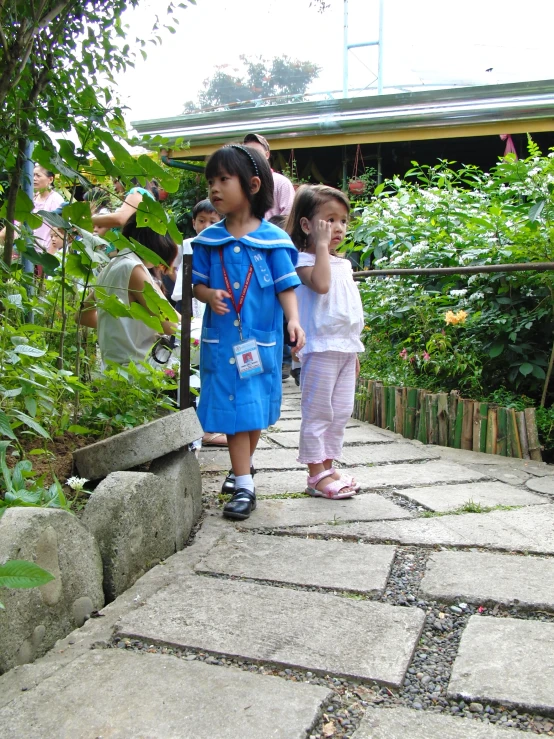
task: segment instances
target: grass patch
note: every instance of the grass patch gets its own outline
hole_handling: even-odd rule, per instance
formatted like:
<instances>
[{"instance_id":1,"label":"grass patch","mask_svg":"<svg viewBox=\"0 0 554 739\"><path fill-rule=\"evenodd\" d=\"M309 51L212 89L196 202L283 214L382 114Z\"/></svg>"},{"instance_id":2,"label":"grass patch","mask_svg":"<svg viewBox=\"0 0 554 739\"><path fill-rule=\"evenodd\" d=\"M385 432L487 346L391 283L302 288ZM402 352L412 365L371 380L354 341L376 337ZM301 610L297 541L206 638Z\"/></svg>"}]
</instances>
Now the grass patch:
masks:
<instances>
[{"instance_id":1,"label":"grass patch","mask_svg":"<svg viewBox=\"0 0 554 739\"><path fill-rule=\"evenodd\" d=\"M450 511L426 511L419 516L421 518L427 518L444 516L449 515L460 515L468 513L488 513L493 511L502 510L506 511L519 509L523 506L512 506L499 504L494 506L485 506L475 502L472 499L457 508Z\"/></svg>"}]
</instances>

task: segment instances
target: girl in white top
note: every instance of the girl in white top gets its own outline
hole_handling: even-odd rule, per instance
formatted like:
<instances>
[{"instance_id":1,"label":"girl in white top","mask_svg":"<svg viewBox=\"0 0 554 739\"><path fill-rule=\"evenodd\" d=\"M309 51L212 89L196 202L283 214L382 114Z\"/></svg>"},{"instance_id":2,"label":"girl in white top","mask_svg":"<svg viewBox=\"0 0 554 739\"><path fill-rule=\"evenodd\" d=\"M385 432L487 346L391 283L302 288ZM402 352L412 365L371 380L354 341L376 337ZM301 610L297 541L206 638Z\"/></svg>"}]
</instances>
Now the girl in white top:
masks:
<instances>
[{"instance_id":1,"label":"girl in white top","mask_svg":"<svg viewBox=\"0 0 554 739\"><path fill-rule=\"evenodd\" d=\"M333 461L341 456L345 428L353 409L356 378L359 372L358 353L365 350L359 338L364 325L362 304L358 289L353 280L352 267L348 260L336 254L335 250L345 237L350 207L348 199L341 191L322 185L305 185L298 189L286 229L300 252L296 268L303 285L296 289L300 322L306 332L306 344L298 354L301 364L302 415L298 461L306 463L309 469L307 493L313 496L340 499L353 496L359 488L354 478L334 468Z\"/></svg>"}]
</instances>

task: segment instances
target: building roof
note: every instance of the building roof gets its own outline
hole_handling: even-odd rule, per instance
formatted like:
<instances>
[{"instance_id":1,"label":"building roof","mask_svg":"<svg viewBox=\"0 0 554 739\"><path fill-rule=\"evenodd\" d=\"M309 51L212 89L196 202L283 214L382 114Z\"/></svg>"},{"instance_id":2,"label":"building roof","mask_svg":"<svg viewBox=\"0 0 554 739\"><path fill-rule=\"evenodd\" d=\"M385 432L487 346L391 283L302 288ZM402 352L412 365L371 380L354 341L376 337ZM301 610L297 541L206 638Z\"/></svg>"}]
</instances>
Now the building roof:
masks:
<instances>
[{"instance_id":1,"label":"building roof","mask_svg":"<svg viewBox=\"0 0 554 739\"><path fill-rule=\"evenodd\" d=\"M554 130L554 80L543 80L499 85L467 87L386 95L303 102L235 109L132 122L139 134L162 135L172 142L183 138L191 147L173 150L170 156L180 158L192 158L209 154L223 144L242 139L246 133L254 131L266 136L272 149L307 148L350 144L460 137L505 133L521 133Z\"/></svg>"}]
</instances>

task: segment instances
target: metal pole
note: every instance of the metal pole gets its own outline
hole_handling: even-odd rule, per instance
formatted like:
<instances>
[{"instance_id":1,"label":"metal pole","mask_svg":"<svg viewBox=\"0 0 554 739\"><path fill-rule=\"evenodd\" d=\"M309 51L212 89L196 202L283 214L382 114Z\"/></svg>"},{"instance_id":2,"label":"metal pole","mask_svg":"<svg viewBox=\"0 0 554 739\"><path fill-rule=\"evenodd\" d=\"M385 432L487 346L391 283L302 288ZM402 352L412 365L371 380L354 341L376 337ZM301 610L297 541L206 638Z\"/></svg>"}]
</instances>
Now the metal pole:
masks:
<instances>
[{"instance_id":1,"label":"metal pole","mask_svg":"<svg viewBox=\"0 0 554 739\"><path fill-rule=\"evenodd\" d=\"M533 262L529 263L502 264L488 265L480 265L460 267L436 268L405 268L361 271L354 273L354 279L359 280L375 276L430 275L472 274L506 272L533 271L541 272L546 271L554 271L554 262Z\"/></svg>"},{"instance_id":2,"label":"metal pole","mask_svg":"<svg viewBox=\"0 0 554 739\"><path fill-rule=\"evenodd\" d=\"M348 41L348 0L344 0L344 19L343 64L343 97L348 97L348 56L349 52Z\"/></svg>"},{"instance_id":3,"label":"metal pole","mask_svg":"<svg viewBox=\"0 0 554 739\"><path fill-rule=\"evenodd\" d=\"M183 254L182 290L181 328L180 367L179 390L180 394L179 403L180 410L190 407L190 351L191 329L192 307L192 254Z\"/></svg>"},{"instance_id":4,"label":"metal pole","mask_svg":"<svg viewBox=\"0 0 554 739\"><path fill-rule=\"evenodd\" d=\"M33 176L34 164L32 160L32 155L34 147L34 143L30 141L27 141L25 151L25 160L23 165L22 178L22 188L32 201L34 197ZM22 264L24 272L33 274L34 266L32 262L24 256L22 256ZM34 248L34 243L31 242L26 245L30 248ZM33 291L31 286L28 290L29 294L33 294L29 290Z\"/></svg>"},{"instance_id":5,"label":"metal pole","mask_svg":"<svg viewBox=\"0 0 554 739\"><path fill-rule=\"evenodd\" d=\"M378 95L382 95L383 85L383 18L384 0L379 0L379 25L378 48L378 72L377 89Z\"/></svg>"}]
</instances>

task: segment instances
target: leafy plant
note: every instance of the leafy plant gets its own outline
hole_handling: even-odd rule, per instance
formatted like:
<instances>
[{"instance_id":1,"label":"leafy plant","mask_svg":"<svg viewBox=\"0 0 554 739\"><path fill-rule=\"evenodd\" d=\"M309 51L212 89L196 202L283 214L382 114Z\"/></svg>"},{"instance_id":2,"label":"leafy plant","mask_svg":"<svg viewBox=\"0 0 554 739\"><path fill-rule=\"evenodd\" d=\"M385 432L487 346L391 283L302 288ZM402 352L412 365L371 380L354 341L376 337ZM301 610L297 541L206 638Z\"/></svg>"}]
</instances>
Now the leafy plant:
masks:
<instances>
[{"instance_id":1,"label":"leafy plant","mask_svg":"<svg viewBox=\"0 0 554 739\"><path fill-rule=\"evenodd\" d=\"M10 560L0 565L0 587L19 589L26 589L42 586L55 579L53 575L32 562L24 560ZM4 605L0 602L0 609L4 609Z\"/></svg>"}]
</instances>

